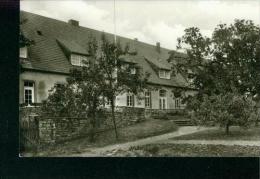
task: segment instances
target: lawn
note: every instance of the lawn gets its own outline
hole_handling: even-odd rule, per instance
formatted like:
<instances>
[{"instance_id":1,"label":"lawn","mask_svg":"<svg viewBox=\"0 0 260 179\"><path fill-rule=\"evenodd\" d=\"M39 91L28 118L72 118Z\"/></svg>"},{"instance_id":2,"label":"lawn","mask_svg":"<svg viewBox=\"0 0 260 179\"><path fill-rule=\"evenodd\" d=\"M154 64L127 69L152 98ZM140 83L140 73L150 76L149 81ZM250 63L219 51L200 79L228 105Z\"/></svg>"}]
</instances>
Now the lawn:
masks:
<instances>
[{"instance_id":1,"label":"lawn","mask_svg":"<svg viewBox=\"0 0 260 179\"><path fill-rule=\"evenodd\" d=\"M219 128L219 129L210 130L202 131L197 133L186 135L181 136L173 138L175 140L245 140L256 141L260 141L260 127L253 127L246 130L241 128L237 126L232 126L230 129L230 134L228 135L226 135L224 129Z\"/></svg>"},{"instance_id":2,"label":"lawn","mask_svg":"<svg viewBox=\"0 0 260 179\"><path fill-rule=\"evenodd\" d=\"M115 140L115 134L113 130L108 131L100 133L96 138L96 142L92 143L89 142L88 137L81 138L55 145L56 146L46 147L45 149L34 155L39 156L54 156L62 154L66 154L67 155L75 153L80 153L88 148L97 147L102 147L108 145L119 143L122 143L139 139L147 137L154 136L170 132L177 131L177 126L172 121L162 120L151 119L144 121L128 127L118 129L119 137L118 141Z\"/></svg>"},{"instance_id":3,"label":"lawn","mask_svg":"<svg viewBox=\"0 0 260 179\"><path fill-rule=\"evenodd\" d=\"M112 156L110 151L106 152L103 156L122 157L259 157L260 155L260 149L259 147L249 146L236 146L214 145L203 145L183 144L150 144L148 145L133 147L128 150L120 150L112 152Z\"/></svg>"}]
</instances>

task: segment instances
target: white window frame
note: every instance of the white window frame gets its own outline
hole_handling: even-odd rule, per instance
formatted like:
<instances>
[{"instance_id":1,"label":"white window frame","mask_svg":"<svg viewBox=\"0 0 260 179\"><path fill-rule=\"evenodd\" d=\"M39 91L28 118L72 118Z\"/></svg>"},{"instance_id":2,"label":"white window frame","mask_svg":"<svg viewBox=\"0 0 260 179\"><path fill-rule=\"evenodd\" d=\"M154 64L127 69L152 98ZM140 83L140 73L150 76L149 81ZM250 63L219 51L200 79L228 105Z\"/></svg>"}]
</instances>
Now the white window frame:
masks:
<instances>
[{"instance_id":1,"label":"white window frame","mask_svg":"<svg viewBox=\"0 0 260 179\"><path fill-rule=\"evenodd\" d=\"M166 98L167 94L167 91L165 90L159 90L159 109L167 109L167 96ZM165 94L161 95L162 93L160 92L164 91L164 93Z\"/></svg>"},{"instance_id":2,"label":"white window frame","mask_svg":"<svg viewBox=\"0 0 260 179\"><path fill-rule=\"evenodd\" d=\"M125 69L129 68L129 64L122 64L121 69L123 70L127 70Z\"/></svg>"},{"instance_id":3,"label":"white window frame","mask_svg":"<svg viewBox=\"0 0 260 179\"><path fill-rule=\"evenodd\" d=\"M23 46L25 47L20 47L19 56L21 58L28 58L28 51L27 46Z\"/></svg>"},{"instance_id":4,"label":"white window frame","mask_svg":"<svg viewBox=\"0 0 260 179\"><path fill-rule=\"evenodd\" d=\"M145 92L145 108L151 108L151 93L152 92L149 91Z\"/></svg>"},{"instance_id":5,"label":"white window frame","mask_svg":"<svg viewBox=\"0 0 260 179\"><path fill-rule=\"evenodd\" d=\"M34 103L35 101L34 97L35 93L34 91L35 83L32 81L28 81L24 81L24 103L28 105L29 107L31 105L30 102L26 102L26 90L31 91L31 103ZM27 82L28 83L32 83L32 86L25 86L25 83Z\"/></svg>"},{"instance_id":6,"label":"white window frame","mask_svg":"<svg viewBox=\"0 0 260 179\"><path fill-rule=\"evenodd\" d=\"M134 67L133 66L130 70L131 75L132 74L136 74L136 68Z\"/></svg>"},{"instance_id":7,"label":"white window frame","mask_svg":"<svg viewBox=\"0 0 260 179\"><path fill-rule=\"evenodd\" d=\"M80 67L84 66L88 66L86 67L90 66L88 65L89 61L87 57L83 55L75 54L71 54L70 58L71 62L72 65L77 66L82 66ZM86 63L83 62L85 61Z\"/></svg>"},{"instance_id":8,"label":"white window frame","mask_svg":"<svg viewBox=\"0 0 260 179\"><path fill-rule=\"evenodd\" d=\"M170 79L170 71L164 70L160 69L162 70L159 70L159 77L165 79Z\"/></svg>"},{"instance_id":9,"label":"white window frame","mask_svg":"<svg viewBox=\"0 0 260 179\"><path fill-rule=\"evenodd\" d=\"M175 108L177 109L181 108L181 102L179 98L178 98L176 99L175 100Z\"/></svg>"},{"instance_id":10,"label":"white window frame","mask_svg":"<svg viewBox=\"0 0 260 179\"><path fill-rule=\"evenodd\" d=\"M130 93L127 94L126 102L128 107L134 107L134 102L135 104L134 99L134 95Z\"/></svg>"}]
</instances>

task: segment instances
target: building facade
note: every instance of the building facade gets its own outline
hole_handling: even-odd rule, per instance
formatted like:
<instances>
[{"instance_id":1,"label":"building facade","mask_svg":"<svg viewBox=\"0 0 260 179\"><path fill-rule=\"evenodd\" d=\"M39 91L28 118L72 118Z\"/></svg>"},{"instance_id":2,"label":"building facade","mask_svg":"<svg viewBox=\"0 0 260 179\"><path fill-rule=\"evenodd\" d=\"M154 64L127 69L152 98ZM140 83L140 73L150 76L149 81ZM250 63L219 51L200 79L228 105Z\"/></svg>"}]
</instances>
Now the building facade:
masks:
<instances>
[{"instance_id":1,"label":"building facade","mask_svg":"<svg viewBox=\"0 0 260 179\"><path fill-rule=\"evenodd\" d=\"M19 19L24 22L21 26L21 33L27 38L33 41L33 45L20 47L20 62L21 66L20 79L20 104L30 105L36 103L40 103L48 97L49 90L55 85L65 83L71 68L81 66L90 59L87 50L87 46L90 36L95 38L99 41L103 32L80 26L78 21L72 20L65 22L22 11ZM116 106L124 106L141 108L162 109L184 109L186 104L182 104L180 97L175 97L175 89L181 90L184 96L196 94L196 90L191 87L187 79L180 74L175 74L172 69L175 63L169 63L168 60L170 56L170 50L160 47L160 43L152 45L141 42L136 39L130 39L122 37L117 37L123 47L128 45L131 52L135 52L136 55L128 56L126 60L130 63L134 63L141 67L143 71L150 74L148 81L153 90L147 91L143 94L141 98L129 93L120 94L116 98ZM113 34L105 33L108 40L113 40ZM135 69L133 69L132 73L135 73Z\"/></svg>"}]
</instances>

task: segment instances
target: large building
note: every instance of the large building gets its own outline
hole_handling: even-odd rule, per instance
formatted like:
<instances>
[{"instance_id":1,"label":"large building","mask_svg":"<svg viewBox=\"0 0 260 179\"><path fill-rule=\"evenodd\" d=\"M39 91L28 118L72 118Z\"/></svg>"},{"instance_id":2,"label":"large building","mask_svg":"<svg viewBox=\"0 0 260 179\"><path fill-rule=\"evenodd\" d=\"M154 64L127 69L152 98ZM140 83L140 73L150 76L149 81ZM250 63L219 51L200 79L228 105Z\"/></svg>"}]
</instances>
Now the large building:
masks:
<instances>
[{"instance_id":1,"label":"large building","mask_svg":"<svg viewBox=\"0 0 260 179\"><path fill-rule=\"evenodd\" d=\"M81 66L83 61L89 58L87 50L87 46L91 36L100 41L102 32L84 27L80 26L78 21L74 20L70 20L67 22L57 20L26 12L21 11L20 16L21 26L21 33L28 39L34 41L33 45L20 47L20 61L22 69L20 73L20 104L40 103L48 97L48 92L54 85L66 82L66 78L69 74L70 69L75 66ZM160 42L153 45L138 41L138 39L130 39L122 37L117 37L122 46L129 45L131 51L137 54L129 57L128 61L136 64L141 67L144 72L151 73L148 81L151 86L155 87L153 91L148 91L144 94L145 98L141 100L135 96L127 93L117 96L116 101L116 106L122 106L137 107L157 109L176 109L184 108L186 105L181 103L181 99L175 97L174 92L177 89L182 90L184 95L193 95L196 91L189 84L188 80L181 74L173 74L172 67L174 60L170 64L168 61L171 50L160 47ZM107 38L112 41L114 37L113 34L105 33ZM185 55L180 53L175 53L175 57L179 59Z\"/></svg>"}]
</instances>

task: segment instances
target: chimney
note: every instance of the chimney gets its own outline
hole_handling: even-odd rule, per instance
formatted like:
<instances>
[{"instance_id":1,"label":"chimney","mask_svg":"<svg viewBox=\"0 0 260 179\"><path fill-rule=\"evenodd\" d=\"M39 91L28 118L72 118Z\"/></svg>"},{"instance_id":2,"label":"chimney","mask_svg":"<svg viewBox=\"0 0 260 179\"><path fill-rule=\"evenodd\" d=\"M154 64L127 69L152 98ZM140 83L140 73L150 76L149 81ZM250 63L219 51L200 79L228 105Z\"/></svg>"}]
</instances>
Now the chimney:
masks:
<instances>
[{"instance_id":1,"label":"chimney","mask_svg":"<svg viewBox=\"0 0 260 179\"><path fill-rule=\"evenodd\" d=\"M67 22L71 25L74 26L79 26L79 21L78 21L71 19Z\"/></svg>"},{"instance_id":2,"label":"chimney","mask_svg":"<svg viewBox=\"0 0 260 179\"><path fill-rule=\"evenodd\" d=\"M134 38L134 41L138 41L138 38Z\"/></svg>"},{"instance_id":3,"label":"chimney","mask_svg":"<svg viewBox=\"0 0 260 179\"><path fill-rule=\"evenodd\" d=\"M160 42L156 42L156 50L159 54L160 52Z\"/></svg>"}]
</instances>

